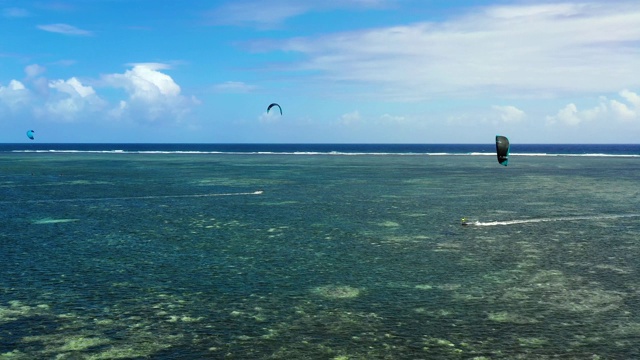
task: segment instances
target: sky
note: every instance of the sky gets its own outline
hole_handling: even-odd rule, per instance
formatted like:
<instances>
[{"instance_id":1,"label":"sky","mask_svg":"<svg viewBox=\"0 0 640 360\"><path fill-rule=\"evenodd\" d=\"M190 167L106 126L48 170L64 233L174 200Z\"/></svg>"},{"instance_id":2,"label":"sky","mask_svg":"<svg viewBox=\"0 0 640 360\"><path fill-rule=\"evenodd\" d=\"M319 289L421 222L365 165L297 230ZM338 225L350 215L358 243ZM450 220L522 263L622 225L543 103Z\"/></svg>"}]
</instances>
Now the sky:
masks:
<instances>
[{"instance_id":1,"label":"sky","mask_svg":"<svg viewBox=\"0 0 640 360\"><path fill-rule=\"evenodd\" d=\"M496 134L508 136L512 143L640 143L640 4L637 0L551 1L470 0L466 1L405 0L0 0L0 143L30 142L25 131L35 130L35 142L54 143L493 143ZM273 101L281 106L283 113L265 110Z\"/></svg>"}]
</instances>

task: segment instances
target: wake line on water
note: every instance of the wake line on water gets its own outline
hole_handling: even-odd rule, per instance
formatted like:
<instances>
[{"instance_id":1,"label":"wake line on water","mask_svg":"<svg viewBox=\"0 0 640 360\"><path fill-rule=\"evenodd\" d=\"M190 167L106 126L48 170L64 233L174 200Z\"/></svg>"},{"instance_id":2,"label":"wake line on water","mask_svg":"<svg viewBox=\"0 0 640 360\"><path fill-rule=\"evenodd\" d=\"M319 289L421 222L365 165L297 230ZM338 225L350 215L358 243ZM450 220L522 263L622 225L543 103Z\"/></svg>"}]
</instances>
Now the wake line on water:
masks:
<instances>
[{"instance_id":1,"label":"wake line on water","mask_svg":"<svg viewBox=\"0 0 640 360\"><path fill-rule=\"evenodd\" d=\"M0 204L34 203L44 203L67 202L81 202L104 201L122 200L155 199L180 198L193 198L212 197L235 196L242 196L259 195L263 194L263 191L255 191L253 192L223 193L192 194L180 195L154 195L144 196L122 197L94 198L61 199L48 199L34 200L12 201L0 201Z\"/></svg>"},{"instance_id":2,"label":"wake line on water","mask_svg":"<svg viewBox=\"0 0 640 360\"><path fill-rule=\"evenodd\" d=\"M568 217L546 218L515 220L502 221L484 222L476 221L470 224L474 226L490 226L511 225L531 223L549 222L562 221L573 221L596 220L615 219L619 218L640 217L640 214L622 214L618 215L604 215L582 216Z\"/></svg>"}]
</instances>

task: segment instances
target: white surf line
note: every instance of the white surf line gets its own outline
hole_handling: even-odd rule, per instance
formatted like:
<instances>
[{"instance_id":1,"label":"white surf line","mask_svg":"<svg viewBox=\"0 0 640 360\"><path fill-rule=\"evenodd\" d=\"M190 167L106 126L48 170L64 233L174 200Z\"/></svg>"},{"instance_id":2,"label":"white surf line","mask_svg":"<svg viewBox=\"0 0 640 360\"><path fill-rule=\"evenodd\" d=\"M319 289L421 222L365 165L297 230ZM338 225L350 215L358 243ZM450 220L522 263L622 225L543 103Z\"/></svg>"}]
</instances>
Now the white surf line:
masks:
<instances>
[{"instance_id":1,"label":"white surf line","mask_svg":"<svg viewBox=\"0 0 640 360\"><path fill-rule=\"evenodd\" d=\"M181 195L154 195L146 196L124 197L94 198L63 199L50 199L34 200L12 201L0 201L0 204L32 203L43 203L66 202L83 202L100 201L123 200L150 199L184 198L214 197L231 196L242 196L259 195L263 194L263 191L256 191L252 192L224 193L193 194Z\"/></svg>"},{"instance_id":2,"label":"white surf line","mask_svg":"<svg viewBox=\"0 0 640 360\"><path fill-rule=\"evenodd\" d=\"M569 217L547 218L530 219L522 220L497 221L489 222L481 222L477 221L471 224L475 226L488 226L509 225L531 223L545 222L564 221L596 220L612 219L621 218L636 217L640 217L640 214L623 214L619 215L603 215L583 216Z\"/></svg>"}]
</instances>

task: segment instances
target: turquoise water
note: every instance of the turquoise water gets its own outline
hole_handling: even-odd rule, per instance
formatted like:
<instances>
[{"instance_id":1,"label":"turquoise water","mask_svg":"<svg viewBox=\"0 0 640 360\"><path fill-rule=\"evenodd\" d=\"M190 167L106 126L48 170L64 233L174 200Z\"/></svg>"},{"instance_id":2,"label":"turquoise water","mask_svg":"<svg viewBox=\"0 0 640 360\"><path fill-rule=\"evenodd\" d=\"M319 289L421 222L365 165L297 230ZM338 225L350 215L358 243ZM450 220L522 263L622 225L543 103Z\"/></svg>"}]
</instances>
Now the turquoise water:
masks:
<instances>
[{"instance_id":1,"label":"turquoise water","mask_svg":"<svg viewBox=\"0 0 640 360\"><path fill-rule=\"evenodd\" d=\"M515 156L505 168L488 156L319 155L64 153L6 153L0 154L0 351L0 358L121 359L151 358L158 359L224 358L233 359L443 359L638 358L640 330L640 186L639 158ZM472 226L460 227L461 216L474 221Z\"/></svg>"}]
</instances>

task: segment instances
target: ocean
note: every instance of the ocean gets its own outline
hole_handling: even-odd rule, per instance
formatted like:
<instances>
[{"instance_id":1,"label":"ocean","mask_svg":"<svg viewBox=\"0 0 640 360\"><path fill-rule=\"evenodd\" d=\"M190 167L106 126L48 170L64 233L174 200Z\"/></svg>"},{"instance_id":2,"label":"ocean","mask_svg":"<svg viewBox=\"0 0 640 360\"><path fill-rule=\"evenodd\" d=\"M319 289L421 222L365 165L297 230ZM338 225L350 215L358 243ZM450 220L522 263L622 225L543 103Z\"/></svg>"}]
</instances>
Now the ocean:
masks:
<instances>
[{"instance_id":1,"label":"ocean","mask_svg":"<svg viewBox=\"0 0 640 360\"><path fill-rule=\"evenodd\" d=\"M640 145L512 145L509 167L497 164L494 144L465 145L297 144L54 144L26 143L0 145L0 359L552 359L640 359Z\"/></svg>"}]
</instances>

